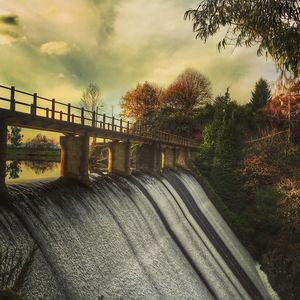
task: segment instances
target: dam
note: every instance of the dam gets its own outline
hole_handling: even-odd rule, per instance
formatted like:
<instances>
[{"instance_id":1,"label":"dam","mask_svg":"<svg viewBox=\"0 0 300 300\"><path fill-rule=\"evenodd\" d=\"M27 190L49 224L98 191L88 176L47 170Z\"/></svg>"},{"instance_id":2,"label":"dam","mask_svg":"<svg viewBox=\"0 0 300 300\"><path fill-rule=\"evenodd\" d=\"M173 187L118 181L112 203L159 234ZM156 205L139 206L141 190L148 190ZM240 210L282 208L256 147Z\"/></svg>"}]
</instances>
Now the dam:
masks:
<instances>
[{"instance_id":1,"label":"dam","mask_svg":"<svg viewBox=\"0 0 300 300\"><path fill-rule=\"evenodd\" d=\"M131 176L90 174L91 186L87 186L67 180L47 181L14 185L7 185L12 199L10 205L1 207L0 216L0 254L1 260L0 271L0 288L11 288L25 299L226 299L272 299L259 276L253 260L228 226L207 196L200 183L190 172L181 170L165 170L160 173L152 174L144 172L135 172Z\"/></svg>"}]
</instances>

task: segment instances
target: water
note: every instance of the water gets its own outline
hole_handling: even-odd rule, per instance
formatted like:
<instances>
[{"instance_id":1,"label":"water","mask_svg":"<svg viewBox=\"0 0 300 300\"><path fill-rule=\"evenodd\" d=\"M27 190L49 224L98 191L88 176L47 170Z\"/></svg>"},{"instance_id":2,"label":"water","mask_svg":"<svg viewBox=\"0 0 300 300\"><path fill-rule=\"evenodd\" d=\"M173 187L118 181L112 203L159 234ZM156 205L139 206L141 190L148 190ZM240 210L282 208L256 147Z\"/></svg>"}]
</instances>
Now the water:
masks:
<instances>
[{"instance_id":1,"label":"water","mask_svg":"<svg viewBox=\"0 0 300 300\"><path fill-rule=\"evenodd\" d=\"M11 183L17 183L21 181L28 180L38 180L53 177L60 177L60 163L53 161L33 160L29 161L11 160L6 162L7 173L6 176L6 182Z\"/></svg>"},{"instance_id":2,"label":"water","mask_svg":"<svg viewBox=\"0 0 300 300\"><path fill-rule=\"evenodd\" d=\"M0 275L0 286L14 287L26 299L99 299L102 295L104 298L167 299L251 299L249 286L257 292L253 293L265 299L271 299L258 274L252 259L220 217L196 180L188 173L167 172L162 176L156 177L144 174L133 176L129 178L93 175L91 188L61 181L13 185L9 187L14 199L12 207L1 209L0 216L0 254L3 259L0 266L1 271L5 264L11 267L14 280L4 280ZM215 247L216 240L222 240L251 283L246 284L228 264L223 252ZM205 213L210 225L216 228L218 236L213 239L196 217L189 210L189 202L197 205L196 211ZM190 197L181 196L183 192Z\"/></svg>"}]
</instances>

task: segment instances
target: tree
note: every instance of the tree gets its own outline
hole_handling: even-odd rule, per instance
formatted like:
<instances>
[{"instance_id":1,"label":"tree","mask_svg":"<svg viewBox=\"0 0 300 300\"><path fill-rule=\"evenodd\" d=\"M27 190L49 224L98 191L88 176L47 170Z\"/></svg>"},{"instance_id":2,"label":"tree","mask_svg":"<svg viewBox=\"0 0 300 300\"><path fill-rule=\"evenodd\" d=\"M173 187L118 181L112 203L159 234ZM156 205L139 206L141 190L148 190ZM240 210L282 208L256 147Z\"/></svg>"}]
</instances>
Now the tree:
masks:
<instances>
[{"instance_id":1,"label":"tree","mask_svg":"<svg viewBox=\"0 0 300 300\"><path fill-rule=\"evenodd\" d=\"M200 149L196 162L201 170L208 176L217 192L224 200L229 200L235 203L232 198L238 199L239 189L239 167L242 156L242 129L240 125L239 115L239 108L236 103L232 101L228 89L224 96L218 96L215 101L215 109L212 123L205 128L204 133L204 142Z\"/></svg>"},{"instance_id":2,"label":"tree","mask_svg":"<svg viewBox=\"0 0 300 300\"><path fill-rule=\"evenodd\" d=\"M262 108L265 107L271 98L271 92L268 84L267 81L262 78L255 84L255 89L256 90L252 91L252 96L250 101L252 106L253 111L257 111Z\"/></svg>"},{"instance_id":3,"label":"tree","mask_svg":"<svg viewBox=\"0 0 300 300\"><path fill-rule=\"evenodd\" d=\"M103 106L101 99L101 95L99 86L97 84L91 83L90 83L86 89L84 91L81 98L80 103L81 107L85 108L87 110L91 111L91 112L96 110L98 108L102 108ZM91 113L89 113L90 115L91 117Z\"/></svg>"},{"instance_id":4,"label":"tree","mask_svg":"<svg viewBox=\"0 0 300 300\"><path fill-rule=\"evenodd\" d=\"M211 85L209 80L203 75L198 71L194 69L188 68L180 74L174 82L164 91L162 100L164 105L179 109L187 113L191 112L202 105L211 102Z\"/></svg>"},{"instance_id":5,"label":"tree","mask_svg":"<svg viewBox=\"0 0 300 300\"><path fill-rule=\"evenodd\" d=\"M141 84L137 84L136 88L129 91L121 98L121 111L122 109L121 115L135 119L138 119L147 113L158 110L160 106L159 96L160 94L160 89L151 84L146 81L145 83Z\"/></svg>"},{"instance_id":6,"label":"tree","mask_svg":"<svg viewBox=\"0 0 300 300\"><path fill-rule=\"evenodd\" d=\"M219 32L222 27L228 27L225 35L218 45L219 51L221 47L225 48L227 45L244 46L250 47L258 43L257 55L270 54L280 68L292 72L295 77L299 76L300 68L300 54L299 50L300 30L300 6L298 0L217 0L213 1L209 0L202 0L196 9L191 9L185 12L185 19L191 19L193 23L193 31L196 32L196 37L206 41L209 37Z\"/></svg>"},{"instance_id":7,"label":"tree","mask_svg":"<svg viewBox=\"0 0 300 300\"><path fill-rule=\"evenodd\" d=\"M38 148L49 148L57 146L57 143L52 138L48 138L44 135L40 134L37 134L36 137L32 138L33 139L28 140L28 144L29 142L33 147Z\"/></svg>"},{"instance_id":8,"label":"tree","mask_svg":"<svg viewBox=\"0 0 300 300\"><path fill-rule=\"evenodd\" d=\"M11 126L10 131L9 133L8 131L8 140L12 145L17 147L18 146L21 144L23 136L21 133L21 129L22 128L18 127Z\"/></svg>"},{"instance_id":9,"label":"tree","mask_svg":"<svg viewBox=\"0 0 300 300\"><path fill-rule=\"evenodd\" d=\"M98 85L93 83L90 83L86 89L84 91L81 98L80 103L81 107L85 108L88 112L89 118L92 119L92 112L94 111L98 111L98 108L103 108L103 104L101 100L101 96L100 89ZM93 143L96 143L96 137L93 137Z\"/></svg>"}]
</instances>

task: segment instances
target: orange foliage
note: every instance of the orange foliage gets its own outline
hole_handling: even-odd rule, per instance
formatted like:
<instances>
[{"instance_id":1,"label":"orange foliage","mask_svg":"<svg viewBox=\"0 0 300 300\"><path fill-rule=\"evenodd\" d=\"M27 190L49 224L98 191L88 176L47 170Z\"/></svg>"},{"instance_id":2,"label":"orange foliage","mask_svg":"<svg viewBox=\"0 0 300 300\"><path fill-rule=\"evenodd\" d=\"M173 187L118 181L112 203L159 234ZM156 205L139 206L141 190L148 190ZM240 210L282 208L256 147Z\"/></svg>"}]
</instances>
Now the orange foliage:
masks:
<instances>
[{"instance_id":1,"label":"orange foliage","mask_svg":"<svg viewBox=\"0 0 300 300\"><path fill-rule=\"evenodd\" d=\"M144 114L153 111L158 110L160 106L159 101L160 90L147 82L137 85L136 88L129 91L121 98L121 107L122 111L121 115L123 116L130 117L136 119L140 118Z\"/></svg>"},{"instance_id":2,"label":"orange foliage","mask_svg":"<svg viewBox=\"0 0 300 300\"><path fill-rule=\"evenodd\" d=\"M282 118L288 118L290 113L295 113L300 111L300 80L292 78L288 78L282 75L276 83L271 101L269 101L267 106L265 109L266 112L273 117Z\"/></svg>"},{"instance_id":3,"label":"orange foliage","mask_svg":"<svg viewBox=\"0 0 300 300\"><path fill-rule=\"evenodd\" d=\"M267 163L263 156L252 154L245 158L243 162L243 166L241 172L244 177L246 181L244 186L253 191L258 187L256 186L271 184L274 178L280 175L278 168L274 166Z\"/></svg>"},{"instance_id":4,"label":"orange foliage","mask_svg":"<svg viewBox=\"0 0 300 300\"><path fill-rule=\"evenodd\" d=\"M162 98L164 105L172 107L183 110L186 112L190 112L201 105L207 103L211 101L211 86L210 82L206 77L196 70L192 69L187 69L180 74L177 78L164 92Z\"/></svg>"}]
</instances>

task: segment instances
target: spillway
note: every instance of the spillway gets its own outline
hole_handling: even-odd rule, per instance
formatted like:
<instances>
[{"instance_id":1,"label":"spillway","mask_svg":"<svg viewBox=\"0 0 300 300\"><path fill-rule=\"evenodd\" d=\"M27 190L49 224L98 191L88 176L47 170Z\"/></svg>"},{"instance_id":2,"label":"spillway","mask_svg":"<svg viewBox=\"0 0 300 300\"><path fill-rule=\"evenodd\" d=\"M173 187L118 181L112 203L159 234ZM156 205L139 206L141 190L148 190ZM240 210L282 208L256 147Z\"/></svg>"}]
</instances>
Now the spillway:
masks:
<instances>
[{"instance_id":1,"label":"spillway","mask_svg":"<svg viewBox=\"0 0 300 300\"><path fill-rule=\"evenodd\" d=\"M97 175L91 177L92 183L90 188L64 181L43 182L8 186L13 197L12 205L0 209L0 287L11 287L26 299L221 299L271 299L259 277L255 268L255 263L215 208L196 179L191 173L180 171L167 171L159 175L138 174L128 177Z\"/></svg>"}]
</instances>

